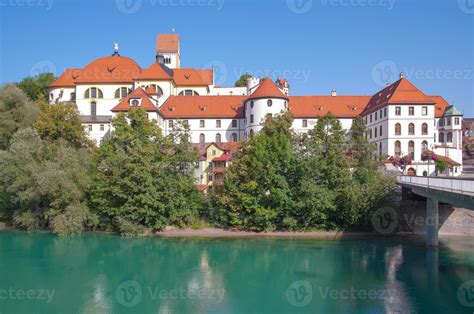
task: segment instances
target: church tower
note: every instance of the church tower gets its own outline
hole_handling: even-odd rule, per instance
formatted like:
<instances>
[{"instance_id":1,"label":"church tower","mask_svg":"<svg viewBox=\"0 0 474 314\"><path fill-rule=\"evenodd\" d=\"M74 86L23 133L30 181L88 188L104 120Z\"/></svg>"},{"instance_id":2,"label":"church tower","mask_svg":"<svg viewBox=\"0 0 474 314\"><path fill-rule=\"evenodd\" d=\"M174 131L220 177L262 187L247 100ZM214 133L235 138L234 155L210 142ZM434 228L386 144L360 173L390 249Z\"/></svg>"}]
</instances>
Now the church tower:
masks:
<instances>
[{"instance_id":1,"label":"church tower","mask_svg":"<svg viewBox=\"0 0 474 314\"><path fill-rule=\"evenodd\" d=\"M164 65L171 69L180 68L180 46L179 41L180 39L178 34L160 34L157 36L156 55L156 62Z\"/></svg>"}]
</instances>

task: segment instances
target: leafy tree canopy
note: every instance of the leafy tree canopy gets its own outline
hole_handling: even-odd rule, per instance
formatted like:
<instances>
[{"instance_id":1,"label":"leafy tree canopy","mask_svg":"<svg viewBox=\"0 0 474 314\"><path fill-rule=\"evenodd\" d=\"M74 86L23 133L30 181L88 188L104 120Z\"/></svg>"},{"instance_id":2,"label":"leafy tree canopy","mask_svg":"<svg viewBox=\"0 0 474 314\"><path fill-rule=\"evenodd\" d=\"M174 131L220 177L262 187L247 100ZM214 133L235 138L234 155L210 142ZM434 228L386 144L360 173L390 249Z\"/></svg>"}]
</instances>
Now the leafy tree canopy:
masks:
<instances>
[{"instance_id":1,"label":"leafy tree canopy","mask_svg":"<svg viewBox=\"0 0 474 314\"><path fill-rule=\"evenodd\" d=\"M53 73L42 73L36 76L24 78L24 79L16 85L23 90L26 95L32 100L39 100L48 101L48 87L55 79Z\"/></svg>"},{"instance_id":2,"label":"leafy tree canopy","mask_svg":"<svg viewBox=\"0 0 474 314\"><path fill-rule=\"evenodd\" d=\"M237 87L247 87L247 79L251 78L253 76L247 73L243 75L235 82L234 86Z\"/></svg>"}]
</instances>

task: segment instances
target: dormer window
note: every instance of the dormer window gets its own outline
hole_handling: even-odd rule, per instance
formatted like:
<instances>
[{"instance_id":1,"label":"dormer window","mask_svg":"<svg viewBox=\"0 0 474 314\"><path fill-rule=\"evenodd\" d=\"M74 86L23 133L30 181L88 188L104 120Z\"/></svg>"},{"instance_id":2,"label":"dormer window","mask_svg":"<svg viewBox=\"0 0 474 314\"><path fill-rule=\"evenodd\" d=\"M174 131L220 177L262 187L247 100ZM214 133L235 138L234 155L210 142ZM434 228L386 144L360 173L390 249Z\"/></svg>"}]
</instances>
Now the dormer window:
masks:
<instances>
[{"instance_id":1,"label":"dormer window","mask_svg":"<svg viewBox=\"0 0 474 314\"><path fill-rule=\"evenodd\" d=\"M134 107L140 106L140 99L130 99L130 105Z\"/></svg>"}]
</instances>

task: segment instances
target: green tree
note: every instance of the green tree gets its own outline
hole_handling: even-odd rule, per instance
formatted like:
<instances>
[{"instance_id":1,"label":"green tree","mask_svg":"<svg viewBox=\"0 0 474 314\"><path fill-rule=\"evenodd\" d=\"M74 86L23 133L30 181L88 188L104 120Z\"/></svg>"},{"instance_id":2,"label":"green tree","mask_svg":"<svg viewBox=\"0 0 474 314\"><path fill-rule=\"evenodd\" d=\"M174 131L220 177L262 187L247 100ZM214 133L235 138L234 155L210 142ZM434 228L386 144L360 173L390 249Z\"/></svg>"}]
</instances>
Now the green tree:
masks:
<instances>
[{"instance_id":1,"label":"green tree","mask_svg":"<svg viewBox=\"0 0 474 314\"><path fill-rule=\"evenodd\" d=\"M0 88L0 149L6 149L11 138L14 133L21 128L33 126L40 112L40 107L38 103L30 100L22 90L13 85L7 85Z\"/></svg>"},{"instance_id":2,"label":"green tree","mask_svg":"<svg viewBox=\"0 0 474 314\"><path fill-rule=\"evenodd\" d=\"M377 165L374 159L375 151L374 145L367 139L366 135L367 129L364 120L360 115L353 122L350 133L351 137L350 141L351 163L354 173L354 177L362 183L371 179L377 172Z\"/></svg>"},{"instance_id":3,"label":"green tree","mask_svg":"<svg viewBox=\"0 0 474 314\"><path fill-rule=\"evenodd\" d=\"M259 231L281 229L285 223L292 225L294 221L291 217L295 204L292 187L296 177L297 167L291 129L292 117L287 113L266 120L261 131L247 142L242 144L240 153L234 158L226 176L224 190L214 196L213 204L210 214L211 220L222 226L247 229Z\"/></svg>"},{"instance_id":4,"label":"green tree","mask_svg":"<svg viewBox=\"0 0 474 314\"><path fill-rule=\"evenodd\" d=\"M34 126L42 139L48 141L57 141L64 140L72 146L77 148L84 147L93 147L94 145L84 131L79 113L75 104L66 104L58 103L53 105L42 104L41 108L41 112L37 121Z\"/></svg>"},{"instance_id":5,"label":"green tree","mask_svg":"<svg viewBox=\"0 0 474 314\"><path fill-rule=\"evenodd\" d=\"M37 100L48 101L48 86L56 79L52 73L42 73L36 76L24 78L24 79L16 85L23 90L28 97L32 100Z\"/></svg>"},{"instance_id":6,"label":"green tree","mask_svg":"<svg viewBox=\"0 0 474 314\"><path fill-rule=\"evenodd\" d=\"M89 213L84 203L85 195L90 183L89 177L90 161L89 152L85 149L76 149L63 142L53 143L42 140L36 131L31 128L24 128L15 133L7 150L0 151L0 178L9 199L9 207L15 223L20 226L28 229L43 228L49 228L59 234L66 234L79 233L88 223L92 217Z\"/></svg>"},{"instance_id":7,"label":"green tree","mask_svg":"<svg viewBox=\"0 0 474 314\"><path fill-rule=\"evenodd\" d=\"M247 80L253 76L247 73L245 74L244 74L235 82L234 86L237 87L247 87Z\"/></svg>"},{"instance_id":8,"label":"green tree","mask_svg":"<svg viewBox=\"0 0 474 314\"><path fill-rule=\"evenodd\" d=\"M185 226L195 221L198 217L200 202L200 197L194 187L192 173L192 166L191 153L187 154L189 144L187 135L174 134L169 138L164 137L155 121L149 121L146 114L142 109L128 111L128 114L120 114L113 120L114 132L111 137L97 150L96 163L96 171L90 196L91 207L99 215L103 228L111 228L124 233L129 233L133 226L137 226L138 230L142 230L141 226L160 230L169 225ZM173 141L178 139L182 141Z\"/></svg>"}]
</instances>

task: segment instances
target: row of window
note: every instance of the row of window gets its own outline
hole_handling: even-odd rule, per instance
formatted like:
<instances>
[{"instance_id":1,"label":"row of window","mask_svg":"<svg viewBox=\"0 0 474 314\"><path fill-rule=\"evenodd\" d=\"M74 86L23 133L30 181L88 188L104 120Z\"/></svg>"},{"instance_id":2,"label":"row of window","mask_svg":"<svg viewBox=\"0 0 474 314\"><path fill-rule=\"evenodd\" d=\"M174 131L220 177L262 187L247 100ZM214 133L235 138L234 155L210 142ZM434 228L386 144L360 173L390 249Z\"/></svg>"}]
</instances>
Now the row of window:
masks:
<instances>
[{"instance_id":1,"label":"row of window","mask_svg":"<svg viewBox=\"0 0 474 314\"><path fill-rule=\"evenodd\" d=\"M88 132L92 132L93 130L93 125L91 124L89 124L87 128ZM106 130L105 129L105 125L103 124L102 124L99 126L99 130L102 131Z\"/></svg>"},{"instance_id":2,"label":"row of window","mask_svg":"<svg viewBox=\"0 0 474 314\"><path fill-rule=\"evenodd\" d=\"M366 137L370 139L372 139L372 137L376 138L380 136L380 137L383 136L383 127L381 126L377 127L373 128L375 129L369 129L366 134Z\"/></svg>"},{"instance_id":3,"label":"row of window","mask_svg":"<svg viewBox=\"0 0 474 314\"><path fill-rule=\"evenodd\" d=\"M206 142L206 138L205 134L201 133L199 137L199 140L200 144L205 144ZM239 141L238 140L238 138L237 133L232 133L230 139L230 141L235 142ZM215 137L215 142L217 143L221 143L222 140L221 135L220 133L217 133Z\"/></svg>"},{"instance_id":4,"label":"row of window","mask_svg":"<svg viewBox=\"0 0 474 314\"><path fill-rule=\"evenodd\" d=\"M237 128L237 120L233 119L235 120L232 120L231 125L232 128ZM174 126L174 120L169 120L168 123L169 128L173 128ZM205 120L200 120L200 128L205 128ZM216 120L216 128L221 128L221 120ZM188 124L188 121L186 120L183 121L185 122L183 123Z\"/></svg>"},{"instance_id":5,"label":"row of window","mask_svg":"<svg viewBox=\"0 0 474 314\"><path fill-rule=\"evenodd\" d=\"M374 117L375 122L376 121L380 118L381 120L383 117L387 117L387 108L384 108L379 111L369 115L368 118L366 115L365 119L365 123L372 123Z\"/></svg>"},{"instance_id":6,"label":"row of window","mask_svg":"<svg viewBox=\"0 0 474 314\"><path fill-rule=\"evenodd\" d=\"M413 161L415 158L415 142L413 141L409 141L408 144L408 154L412 159ZM395 155L398 156L402 156L401 143L400 141L396 141L395 144ZM427 141L423 141L422 144L422 148L423 150L428 149L428 143Z\"/></svg>"},{"instance_id":7,"label":"row of window","mask_svg":"<svg viewBox=\"0 0 474 314\"><path fill-rule=\"evenodd\" d=\"M408 127L408 135L415 135L415 127L414 123L410 123ZM395 135L401 135L402 131L402 128L400 123L396 123L398 124L395 124ZM427 123L423 123L421 129L422 130L421 134L424 135L428 135L428 125Z\"/></svg>"},{"instance_id":8,"label":"row of window","mask_svg":"<svg viewBox=\"0 0 474 314\"><path fill-rule=\"evenodd\" d=\"M382 119L383 117L387 117L387 108L384 108L370 115L365 117L365 124L374 122L372 121L377 121L378 119ZM402 114L402 108L401 106L397 106L396 108L395 106L395 115L397 116L401 116ZM410 106L409 108L408 106L408 115L410 116L414 116L415 114L415 108L414 106ZM422 108L421 106L421 112L422 116L427 116L428 114L428 108L427 106L423 106Z\"/></svg>"},{"instance_id":9,"label":"row of window","mask_svg":"<svg viewBox=\"0 0 474 314\"><path fill-rule=\"evenodd\" d=\"M452 143L453 141L453 134L452 132L448 132L446 135L446 142L448 143ZM444 143L445 141L445 133L441 132L439 133L439 137L438 139L440 143Z\"/></svg>"},{"instance_id":10,"label":"row of window","mask_svg":"<svg viewBox=\"0 0 474 314\"><path fill-rule=\"evenodd\" d=\"M91 87L84 92L84 99L100 99L104 98L102 90L96 87ZM121 99L125 97L133 91L127 87L122 87L115 90L114 97L117 99ZM199 93L193 90L184 90L177 95L184 96L199 96ZM150 85L157 93L159 97L163 95L163 91L160 87L155 84ZM143 87L146 89L148 86ZM52 98L52 93L51 96Z\"/></svg>"},{"instance_id":11,"label":"row of window","mask_svg":"<svg viewBox=\"0 0 474 314\"><path fill-rule=\"evenodd\" d=\"M440 127L444 127L445 125L450 126L451 126L451 119L449 118L441 118L439 121L439 125ZM459 117L455 117L454 122L455 125L460 125L460 119Z\"/></svg>"}]
</instances>

